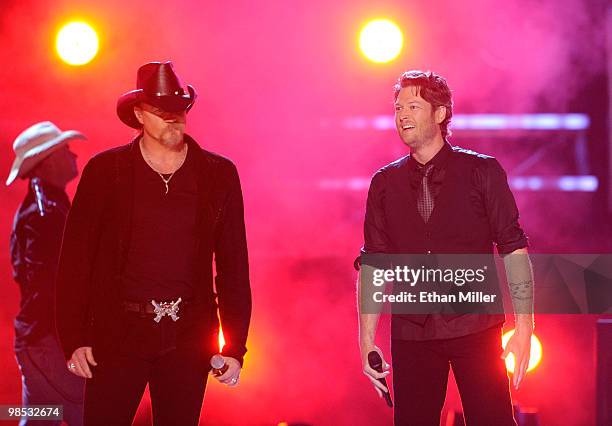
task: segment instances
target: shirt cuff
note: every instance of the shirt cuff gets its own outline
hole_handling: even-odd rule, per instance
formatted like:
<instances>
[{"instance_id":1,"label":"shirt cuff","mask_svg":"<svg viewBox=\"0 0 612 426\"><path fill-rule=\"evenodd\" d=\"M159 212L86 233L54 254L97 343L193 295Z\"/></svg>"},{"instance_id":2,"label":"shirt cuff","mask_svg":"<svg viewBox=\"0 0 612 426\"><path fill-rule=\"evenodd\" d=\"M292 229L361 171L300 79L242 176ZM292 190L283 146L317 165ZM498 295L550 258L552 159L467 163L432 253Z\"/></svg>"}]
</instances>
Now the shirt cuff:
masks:
<instances>
[{"instance_id":1,"label":"shirt cuff","mask_svg":"<svg viewBox=\"0 0 612 426\"><path fill-rule=\"evenodd\" d=\"M524 235L519 239L512 242L501 244L497 244L497 249L500 256L503 257L519 249L529 247L528 238Z\"/></svg>"},{"instance_id":2,"label":"shirt cuff","mask_svg":"<svg viewBox=\"0 0 612 426\"><path fill-rule=\"evenodd\" d=\"M244 356L246 352L246 348L244 346L240 347L235 347L231 345L225 344L221 353L224 357L230 357L236 359L239 363L242 369L244 361Z\"/></svg>"}]
</instances>

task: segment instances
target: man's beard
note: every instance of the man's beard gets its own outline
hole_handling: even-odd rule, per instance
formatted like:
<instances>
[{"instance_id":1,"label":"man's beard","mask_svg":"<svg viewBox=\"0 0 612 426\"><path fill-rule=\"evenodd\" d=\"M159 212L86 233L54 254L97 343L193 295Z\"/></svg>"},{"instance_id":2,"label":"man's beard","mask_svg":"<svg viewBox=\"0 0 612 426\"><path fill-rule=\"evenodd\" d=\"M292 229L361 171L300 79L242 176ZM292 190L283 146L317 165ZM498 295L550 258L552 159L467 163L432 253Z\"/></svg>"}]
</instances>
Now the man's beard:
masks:
<instances>
[{"instance_id":1,"label":"man's beard","mask_svg":"<svg viewBox=\"0 0 612 426\"><path fill-rule=\"evenodd\" d=\"M183 141L183 137L184 129L170 125L161 132L159 139L162 144L168 147L173 147L179 144Z\"/></svg>"},{"instance_id":2,"label":"man's beard","mask_svg":"<svg viewBox=\"0 0 612 426\"><path fill-rule=\"evenodd\" d=\"M404 140L403 139L404 143L412 149L417 149L422 146L426 145L434 139L436 135L436 128L437 124L435 122L426 128L422 128L417 134L413 135L408 141Z\"/></svg>"}]
</instances>

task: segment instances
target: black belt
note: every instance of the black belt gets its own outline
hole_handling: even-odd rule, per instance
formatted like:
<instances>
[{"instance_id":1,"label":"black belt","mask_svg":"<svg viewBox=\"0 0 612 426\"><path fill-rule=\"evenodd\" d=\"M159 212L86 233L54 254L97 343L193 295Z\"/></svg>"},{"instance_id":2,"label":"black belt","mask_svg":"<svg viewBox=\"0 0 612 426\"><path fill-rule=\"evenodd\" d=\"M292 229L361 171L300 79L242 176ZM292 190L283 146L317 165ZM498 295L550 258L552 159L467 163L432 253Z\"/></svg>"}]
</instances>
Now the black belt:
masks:
<instances>
[{"instance_id":1,"label":"black belt","mask_svg":"<svg viewBox=\"0 0 612 426\"><path fill-rule=\"evenodd\" d=\"M123 301L123 307L124 311L129 312L133 312L138 313L142 316L149 315L157 315L156 308L152 302ZM177 305L177 313L183 308L191 304L193 302L189 301L181 300ZM177 301L173 300L171 301L155 301L159 305L169 305Z\"/></svg>"},{"instance_id":2,"label":"black belt","mask_svg":"<svg viewBox=\"0 0 612 426\"><path fill-rule=\"evenodd\" d=\"M153 305L149 302L141 302L123 301L123 307L126 312L134 312L144 314L153 314L155 309Z\"/></svg>"}]
</instances>

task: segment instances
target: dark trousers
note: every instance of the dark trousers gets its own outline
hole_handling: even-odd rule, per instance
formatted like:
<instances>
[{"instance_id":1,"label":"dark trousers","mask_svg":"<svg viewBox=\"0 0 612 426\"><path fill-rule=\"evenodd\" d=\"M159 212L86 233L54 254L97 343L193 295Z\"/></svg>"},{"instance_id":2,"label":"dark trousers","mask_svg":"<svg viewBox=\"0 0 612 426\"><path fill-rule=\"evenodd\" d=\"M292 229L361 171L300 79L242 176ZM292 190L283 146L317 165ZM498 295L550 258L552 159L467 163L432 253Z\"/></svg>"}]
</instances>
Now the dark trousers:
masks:
<instances>
[{"instance_id":1,"label":"dark trousers","mask_svg":"<svg viewBox=\"0 0 612 426\"><path fill-rule=\"evenodd\" d=\"M37 405L63 405L63 420L70 426L79 426L83 424L83 396L85 381L68 371L63 353L56 338L50 335L44 337L36 342L16 351L16 357L22 376L22 406ZM25 417L20 420L19 426L29 426L40 425L49 426L60 425L61 421L33 420Z\"/></svg>"},{"instance_id":2,"label":"dark trousers","mask_svg":"<svg viewBox=\"0 0 612 426\"><path fill-rule=\"evenodd\" d=\"M98 365L92 369L93 378L87 380L85 395L85 426L114 426L131 425L147 383L149 384L153 415L154 426L198 425L209 368L208 361L194 345L177 344L177 324L168 317L163 317L159 323L154 322L151 315L143 317L136 313L129 313L125 337L118 345L116 353L98 361ZM187 320L181 318L177 321Z\"/></svg>"},{"instance_id":3,"label":"dark trousers","mask_svg":"<svg viewBox=\"0 0 612 426\"><path fill-rule=\"evenodd\" d=\"M500 357L502 353L500 328L494 327L485 331L458 338L422 341L392 340L393 385L395 401L394 422L395 426L440 426L440 415L445 399L449 369L452 367L462 401L466 426L516 426L513 416L508 378L504 362Z\"/></svg>"}]
</instances>

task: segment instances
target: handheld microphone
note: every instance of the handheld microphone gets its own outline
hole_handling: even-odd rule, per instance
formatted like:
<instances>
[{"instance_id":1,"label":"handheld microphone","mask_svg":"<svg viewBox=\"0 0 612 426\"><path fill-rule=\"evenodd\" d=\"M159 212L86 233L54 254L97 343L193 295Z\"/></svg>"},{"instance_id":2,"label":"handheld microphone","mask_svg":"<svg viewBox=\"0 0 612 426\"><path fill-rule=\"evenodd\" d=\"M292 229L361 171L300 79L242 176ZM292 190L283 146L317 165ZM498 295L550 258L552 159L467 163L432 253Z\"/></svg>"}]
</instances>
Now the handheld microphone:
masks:
<instances>
[{"instance_id":1,"label":"handheld microphone","mask_svg":"<svg viewBox=\"0 0 612 426\"><path fill-rule=\"evenodd\" d=\"M211 357L210 364L212 368L212 374L217 377L222 375L226 372L229 367L230 366L225 363L223 356L219 354L216 354Z\"/></svg>"},{"instance_id":2,"label":"handheld microphone","mask_svg":"<svg viewBox=\"0 0 612 426\"><path fill-rule=\"evenodd\" d=\"M374 351L370 351L368 354L368 363L371 368L379 373L383 373L382 359L378 352ZM393 407L393 403L388 388L387 383L385 378L376 379L387 388L386 392L383 391L383 395L387 405L390 407Z\"/></svg>"}]
</instances>

